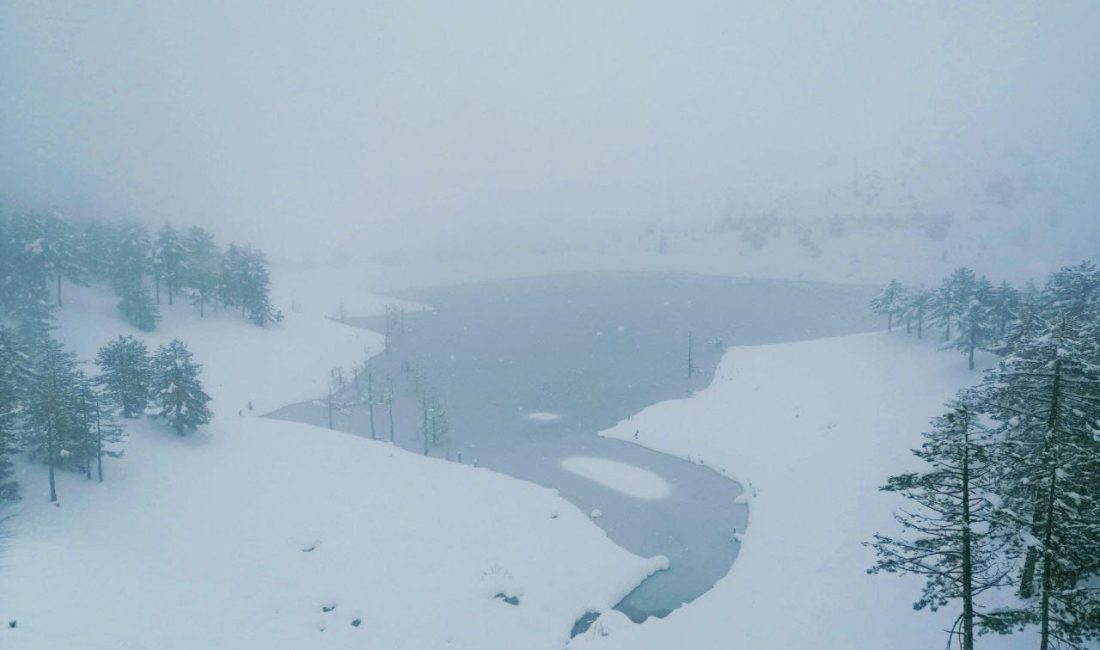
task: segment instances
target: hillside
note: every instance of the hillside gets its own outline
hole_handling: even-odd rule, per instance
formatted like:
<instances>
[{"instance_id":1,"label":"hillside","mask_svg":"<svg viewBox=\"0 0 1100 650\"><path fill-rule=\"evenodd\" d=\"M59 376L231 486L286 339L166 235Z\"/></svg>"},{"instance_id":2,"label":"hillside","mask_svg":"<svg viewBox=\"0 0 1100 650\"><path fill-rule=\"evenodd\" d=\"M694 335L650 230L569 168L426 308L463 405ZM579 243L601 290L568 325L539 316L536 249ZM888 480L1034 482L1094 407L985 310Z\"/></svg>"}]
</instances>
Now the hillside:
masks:
<instances>
[{"instance_id":1,"label":"hillside","mask_svg":"<svg viewBox=\"0 0 1100 650\"><path fill-rule=\"evenodd\" d=\"M895 530L891 512L901 505L899 496L877 491L889 474L918 469L920 463L907 452L921 443L921 432L957 389L978 380L960 357L894 334L880 333L765 346L732 348L725 356L710 387L690 398L656 404L603 433L705 464L746 484L751 492L749 527L741 536L742 550L729 575L696 602L664 619L634 625L616 612L607 613L588 634L570 644L577 650L660 650L677 647L698 650L729 648L815 648L821 650L861 648L921 649L943 647L953 613L913 612L911 605L920 595L920 578L865 574L874 561L874 551L860 546L875 533ZM1036 645L1030 632L982 641L982 647L1025 648Z\"/></svg>"}]
</instances>

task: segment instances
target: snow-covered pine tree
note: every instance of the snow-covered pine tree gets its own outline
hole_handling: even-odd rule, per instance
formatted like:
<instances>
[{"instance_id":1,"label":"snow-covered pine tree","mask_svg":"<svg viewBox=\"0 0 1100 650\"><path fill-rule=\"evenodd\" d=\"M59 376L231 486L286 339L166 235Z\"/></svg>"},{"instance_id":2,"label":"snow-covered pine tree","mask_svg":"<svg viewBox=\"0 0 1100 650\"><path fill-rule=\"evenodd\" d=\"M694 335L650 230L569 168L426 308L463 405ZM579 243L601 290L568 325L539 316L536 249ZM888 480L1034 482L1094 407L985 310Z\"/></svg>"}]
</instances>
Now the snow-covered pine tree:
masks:
<instances>
[{"instance_id":1,"label":"snow-covered pine tree","mask_svg":"<svg viewBox=\"0 0 1100 650\"><path fill-rule=\"evenodd\" d=\"M1028 282L1019 293L1014 315L1010 322L995 351L1002 356L1008 356L1021 345L1025 345L1036 336L1047 324L1046 317L1047 311L1046 300L1041 289L1033 282Z\"/></svg>"},{"instance_id":2,"label":"snow-covered pine tree","mask_svg":"<svg viewBox=\"0 0 1100 650\"><path fill-rule=\"evenodd\" d=\"M1065 314L1075 317L1085 314L1095 313L1100 305L1100 271L1092 262L1084 261L1077 265L1063 268L1051 275L1043 292L1045 311L1049 319L1055 319L1057 314Z\"/></svg>"},{"instance_id":3,"label":"snow-covered pine tree","mask_svg":"<svg viewBox=\"0 0 1100 650\"><path fill-rule=\"evenodd\" d=\"M912 290L907 294L907 299L903 310L909 324L915 322L918 339L922 339L924 326L932 307L933 297L931 292L922 286Z\"/></svg>"},{"instance_id":4,"label":"snow-covered pine tree","mask_svg":"<svg viewBox=\"0 0 1100 650\"><path fill-rule=\"evenodd\" d=\"M990 317L995 326L995 332L998 339L1003 339L1008 333L1009 327L1016 318L1021 308L1021 301L1020 292L1004 280L1000 285L996 286L989 295Z\"/></svg>"},{"instance_id":5,"label":"snow-covered pine tree","mask_svg":"<svg viewBox=\"0 0 1100 650\"><path fill-rule=\"evenodd\" d=\"M933 320L940 326L944 328L944 341L949 344L953 341L952 334L952 329L958 322L962 313L970 303L977 281L975 271L962 266L946 278L934 295L933 304Z\"/></svg>"},{"instance_id":6,"label":"snow-covered pine tree","mask_svg":"<svg viewBox=\"0 0 1100 650\"><path fill-rule=\"evenodd\" d=\"M898 280L891 280L878 295L872 298L870 305L873 312L888 316L888 331L892 331L895 316L902 312L905 304L906 296L906 289Z\"/></svg>"},{"instance_id":7,"label":"snow-covered pine tree","mask_svg":"<svg viewBox=\"0 0 1100 650\"><path fill-rule=\"evenodd\" d=\"M211 398L203 391L199 378L201 366L193 361L192 354L180 339L175 339L166 346L159 346L153 358L153 389L154 401L159 409L159 417L165 418L179 435L195 430L199 426L209 422L212 414L207 405Z\"/></svg>"},{"instance_id":8,"label":"snow-covered pine tree","mask_svg":"<svg viewBox=\"0 0 1100 650\"><path fill-rule=\"evenodd\" d=\"M48 272L53 279L56 286L56 303L59 308L62 304L62 280L66 279L77 284L85 284L86 271L83 267L83 257L80 240L77 229L58 212L48 215L35 216L40 233L41 245Z\"/></svg>"},{"instance_id":9,"label":"snow-covered pine tree","mask_svg":"<svg viewBox=\"0 0 1100 650\"><path fill-rule=\"evenodd\" d=\"M72 461L74 454L79 454L83 443L78 405L78 379L75 354L65 350L59 342L48 336L40 340L37 347L30 351L31 366L30 379L24 390L22 401L22 439L32 458L41 460L49 466L50 502L57 502L55 475L56 468Z\"/></svg>"},{"instance_id":10,"label":"snow-covered pine tree","mask_svg":"<svg viewBox=\"0 0 1100 650\"><path fill-rule=\"evenodd\" d=\"M152 331L160 317L156 306L145 288L144 279L151 261L151 248L147 231L141 224L130 222L123 222L116 227L111 260L109 265L110 283L121 300L117 307L121 315L129 322L142 331Z\"/></svg>"},{"instance_id":11,"label":"snow-covered pine tree","mask_svg":"<svg viewBox=\"0 0 1100 650\"><path fill-rule=\"evenodd\" d=\"M155 275L157 304L160 305L160 284L163 280L167 291L168 305L174 305L174 296L185 276L186 269L189 253L186 247L184 238L167 222L159 231L154 248L153 256Z\"/></svg>"},{"instance_id":12,"label":"snow-covered pine tree","mask_svg":"<svg viewBox=\"0 0 1100 650\"><path fill-rule=\"evenodd\" d=\"M96 437L94 403L94 392L95 388L93 380L87 376L83 370L77 370L76 395L79 426L79 430L74 432L80 440L78 458L79 464L85 474L87 480L92 480L92 463L96 453Z\"/></svg>"},{"instance_id":13,"label":"snow-covered pine tree","mask_svg":"<svg viewBox=\"0 0 1100 650\"><path fill-rule=\"evenodd\" d=\"M121 299L117 306L118 311L123 318L142 331L152 331L160 319L159 312L146 290L143 283L135 279L131 282L117 283L115 289Z\"/></svg>"},{"instance_id":14,"label":"snow-covered pine tree","mask_svg":"<svg viewBox=\"0 0 1100 650\"><path fill-rule=\"evenodd\" d=\"M97 381L109 403L120 410L124 418L136 418L143 414L150 401L152 380L152 362L144 343L127 334L109 342L98 351L96 358L96 364L101 371Z\"/></svg>"},{"instance_id":15,"label":"snow-covered pine tree","mask_svg":"<svg viewBox=\"0 0 1100 650\"><path fill-rule=\"evenodd\" d=\"M999 612L982 605L979 598L988 591L1008 585L1010 565L1004 555L1009 540L993 519L993 505L987 497L994 478L994 447L988 432L980 426L977 415L965 395L950 404L946 414L933 420L931 430L924 434L925 442L912 452L925 463L925 471L891 476L882 490L900 493L916 507L899 509L894 515L902 528L902 536L892 537L878 534L867 544L875 549L878 560L868 573L882 572L921 575L925 581L922 595L914 604L914 608L936 611L954 601L959 603L959 614L949 634L958 636L962 650L973 650L975 633L989 630L1004 631L1006 623Z\"/></svg>"},{"instance_id":16,"label":"snow-covered pine tree","mask_svg":"<svg viewBox=\"0 0 1100 650\"><path fill-rule=\"evenodd\" d=\"M187 252L187 259L183 269L181 285L192 290L193 302L200 307L200 317L205 316L206 306L217 293L221 264L221 254L212 235L207 231L194 225L188 230L184 240L184 246Z\"/></svg>"},{"instance_id":17,"label":"snow-covered pine tree","mask_svg":"<svg viewBox=\"0 0 1100 650\"><path fill-rule=\"evenodd\" d=\"M22 341L30 341L48 334L53 316L53 306L50 296L49 282L51 263L45 251L40 223L27 215L17 214L6 220L4 228L4 245L0 257L0 309L14 325L17 337Z\"/></svg>"},{"instance_id":18,"label":"snow-covered pine tree","mask_svg":"<svg viewBox=\"0 0 1100 650\"><path fill-rule=\"evenodd\" d=\"M96 388L95 382L86 380L81 383L81 400L80 405L82 416L85 422L85 471L88 479L92 479L92 468L95 464L99 484L103 482L104 474L102 460L104 456L120 458L124 452L115 446L123 440L124 428L116 422L112 413L104 407L105 395Z\"/></svg>"},{"instance_id":19,"label":"snow-covered pine tree","mask_svg":"<svg viewBox=\"0 0 1100 650\"><path fill-rule=\"evenodd\" d=\"M1023 339L983 384L983 408L993 419L1005 450L999 465L996 491L1004 504L1000 510L1006 523L1015 526L1025 551L1019 579L1019 594L1024 603L1020 613L1025 621L1039 626L1041 650L1059 647L1077 648L1083 640L1100 638L1100 622L1095 617L1100 608L1100 591L1094 587L1100 575L1100 442L1095 431L1100 420L1100 369L1097 365L1097 321L1093 315L1062 313L1035 334ZM1057 305L1078 311L1066 302Z\"/></svg>"},{"instance_id":20,"label":"snow-covered pine tree","mask_svg":"<svg viewBox=\"0 0 1100 650\"><path fill-rule=\"evenodd\" d=\"M82 266L88 273L91 278L110 283L112 263L112 257L118 237L116 224L110 222L97 220L90 220L81 224L82 246Z\"/></svg>"},{"instance_id":21,"label":"snow-covered pine tree","mask_svg":"<svg viewBox=\"0 0 1100 650\"><path fill-rule=\"evenodd\" d=\"M996 345L996 332L990 305L992 300L993 288L990 282L983 276L975 279L966 292L968 294L965 304L959 304L957 320L958 329L956 338L950 341L950 345L968 356L968 369L975 370L974 356L977 349L990 349Z\"/></svg>"},{"instance_id":22,"label":"snow-covered pine tree","mask_svg":"<svg viewBox=\"0 0 1100 650\"><path fill-rule=\"evenodd\" d=\"M244 285L245 268L247 264L242 247L231 242L222 258L217 290L219 299L226 307L240 308L242 317L245 315L244 294L245 290Z\"/></svg>"},{"instance_id":23,"label":"snow-covered pine tree","mask_svg":"<svg viewBox=\"0 0 1100 650\"><path fill-rule=\"evenodd\" d=\"M421 434L423 446L423 455L428 456L431 447L439 446L443 444L449 432L449 422L445 412L438 400L426 391L421 396L422 421Z\"/></svg>"},{"instance_id":24,"label":"snow-covered pine tree","mask_svg":"<svg viewBox=\"0 0 1100 650\"><path fill-rule=\"evenodd\" d=\"M228 307L239 307L243 316L262 326L270 322L282 321L282 314L274 309L270 301L270 275L266 258L262 252L250 246L239 246L232 243L223 258L219 292L222 302Z\"/></svg>"},{"instance_id":25,"label":"snow-covered pine tree","mask_svg":"<svg viewBox=\"0 0 1100 650\"><path fill-rule=\"evenodd\" d=\"M19 389L20 383L17 369L22 365L21 355L16 347L14 336L8 329L0 324L0 503L16 500L19 494L18 485L13 478L13 467L10 459L19 451L17 412L19 408Z\"/></svg>"}]
</instances>

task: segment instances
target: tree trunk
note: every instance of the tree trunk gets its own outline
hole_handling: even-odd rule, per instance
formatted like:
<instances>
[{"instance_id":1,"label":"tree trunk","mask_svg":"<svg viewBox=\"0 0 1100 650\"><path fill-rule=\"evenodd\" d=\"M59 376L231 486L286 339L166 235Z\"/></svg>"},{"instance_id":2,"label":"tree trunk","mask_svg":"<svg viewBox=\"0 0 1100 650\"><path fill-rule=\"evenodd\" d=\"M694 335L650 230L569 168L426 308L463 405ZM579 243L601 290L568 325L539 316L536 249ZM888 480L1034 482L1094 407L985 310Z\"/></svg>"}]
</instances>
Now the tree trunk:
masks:
<instances>
[{"instance_id":1,"label":"tree trunk","mask_svg":"<svg viewBox=\"0 0 1100 650\"><path fill-rule=\"evenodd\" d=\"M974 326L971 326L968 347L968 368L972 371L975 367L974 359L976 340L976 335Z\"/></svg>"},{"instance_id":2,"label":"tree trunk","mask_svg":"<svg viewBox=\"0 0 1100 650\"><path fill-rule=\"evenodd\" d=\"M388 401L389 434L389 440L392 444L395 439L395 433L393 411L393 399L391 394Z\"/></svg>"},{"instance_id":3,"label":"tree trunk","mask_svg":"<svg viewBox=\"0 0 1100 650\"><path fill-rule=\"evenodd\" d=\"M1051 616L1050 593L1053 588L1053 554L1052 547L1054 522L1053 521L1058 463L1055 458L1049 458L1050 470L1048 489L1043 507L1045 511L1043 518L1043 537L1040 606L1040 650L1050 650L1050 632ZM1061 373L1062 361L1060 357L1054 361L1050 413L1048 419L1048 431L1053 436L1059 422Z\"/></svg>"},{"instance_id":4,"label":"tree trunk","mask_svg":"<svg viewBox=\"0 0 1100 650\"><path fill-rule=\"evenodd\" d=\"M1050 646L1050 633L1051 615L1050 594L1053 589L1053 553L1052 549L1054 497L1056 486L1057 464L1052 462L1047 497L1045 507L1046 511L1044 525L1044 547L1042 551L1042 593L1040 599L1040 650L1048 650Z\"/></svg>"},{"instance_id":5,"label":"tree trunk","mask_svg":"<svg viewBox=\"0 0 1100 650\"><path fill-rule=\"evenodd\" d=\"M892 331L893 317L893 313L892 311L888 313L888 332Z\"/></svg>"},{"instance_id":6,"label":"tree trunk","mask_svg":"<svg viewBox=\"0 0 1100 650\"><path fill-rule=\"evenodd\" d=\"M331 386L328 393L327 409L328 413L328 429L334 429L333 408L333 395Z\"/></svg>"},{"instance_id":7,"label":"tree trunk","mask_svg":"<svg viewBox=\"0 0 1100 650\"><path fill-rule=\"evenodd\" d=\"M58 273L56 280L57 302L57 306L60 307L62 306L62 277L60 273Z\"/></svg>"},{"instance_id":8,"label":"tree trunk","mask_svg":"<svg viewBox=\"0 0 1100 650\"><path fill-rule=\"evenodd\" d=\"M375 422L374 407L372 374L368 373L368 405L370 426L371 438L373 440L377 440Z\"/></svg>"},{"instance_id":9,"label":"tree trunk","mask_svg":"<svg viewBox=\"0 0 1100 650\"><path fill-rule=\"evenodd\" d=\"M57 503L57 494L55 480L55 471L54 466L55 460L55 456L53 436L53 425L52 422L48 424L47 433L47 449L50 496L50 502Z\"/></svg>"},{"instance_id":10,"label":"tree trunk","mask_svg":"<svg viewBox=\"0 0 1100 650\"><path fill-rule=\"evenodd\" d=\"M923 329L923 316L918 317L917 324L917 331L918 339L922 339Z\"/></svg>"},{"instance_id":11,"label":"tree trunk","mask_svg":"<svg viewBox=\"0 0 1100 650\"><path fill-rule=\"evenodd\" d=\"M103 483L102 443L101 417L99 409L98 396L95 401L96 415L97 450L97 466L98 482Z\"/></svg>"},{"instance_id":12,"label":"tree trunk","mask_svg":"<svg viewBox=\"0 0 1100 650\"><path fill-rule=\"evenodd\" d=\"M912 319L911 317L907 317L906 324L906 332L907 334L911 334L912 328Z\"/></svg>"},{"instance_id":13,"label":"tree trunk","mask_svg":"<svg viewBox=\"0 0 1100 650\"><path fill-rule=\"evenodd\" d=\"M158 306L161 304L160 291L160 277L159 273L155 274L154 273L155 293L155 301Z\"/></svg>"},{"instance_id":14,"label":"tree trunk","mask_svg":"<svg viewBox=\"0 0 1100 650\"><path fill-rule=\"evenodd\" d=\"M204 317L205 298L204 294L200 292L200 318Z\"/></svg>"},{"instance_id":15,"label":"tree trunk","mask_svg":"<svg viewBox=\"0 0 1100 650\"><path fill-rule=\"evenodd\" d=\"M168 296L168 304L169 306L173 305L174 289L173 282L167 282Z\"/></svg>"},{"instance_id":16,"label":"tree trunk","mask_svg":"<svg viewBox=\"0 0 1100 650\"><path fill-rule=\"evenodd\" d=\"M693 357L693 336L692 332L688 332L687 366L687 376L689 380L693 377L694 372Z\"/></svg>"},{"instance_id":17,"label":"tree trunk","mask_svg":"<svg viewBox=\"0 0 1100 650\"><path fill-rule=\"evenodd\" d=\"M423 452L424 456L429 456L428 412L426 408L423 411L422 435L423 433Z\"/></svg>"},{"instance_id":18,"label":"tree trunk","mask_svg":"<svg viewBox=\"0 0 1100 650\"><path fill-rule=\"evenodd\" d=\"M963 520L962 543L962 588L963 604L962 627L962 650L974 650L973 561L972 555L970 495L969 454L969 423L967 419L964 423L964 439L962 473L962 490Z\"/></svg>"}]
</instances>

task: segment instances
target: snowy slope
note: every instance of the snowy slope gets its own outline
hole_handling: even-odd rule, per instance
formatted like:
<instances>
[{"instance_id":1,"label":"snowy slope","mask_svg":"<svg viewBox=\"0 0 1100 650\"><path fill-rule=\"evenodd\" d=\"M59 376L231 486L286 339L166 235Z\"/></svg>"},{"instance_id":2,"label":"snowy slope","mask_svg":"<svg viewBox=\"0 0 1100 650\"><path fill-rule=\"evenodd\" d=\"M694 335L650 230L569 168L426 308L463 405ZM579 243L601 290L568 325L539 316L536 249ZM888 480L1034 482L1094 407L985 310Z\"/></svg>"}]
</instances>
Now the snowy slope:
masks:
<instances>
[{"instance_id":1,"label":"snowy slope","mask_svg":"<svg viewBox=\"0 0 1100 650\"><path fill-rule=\"evenodd\" d=\"M225 312L200 321L188 305L167 309L161 328L153 336L135 333L114 317L113 301L97 289L68 289L60 335L86 359L105 341L120 333L134 333L153 345L177 335L192 346L214 400L215 420L196 435L180 439L155 421L132 422L124 459L108 459L104 485L85 485L82 476L60 474L61 507L53 508L44 499L45 471L41 466L19 466L25 496L9 522L13 535L0 558L0 619L18 621L17 628L0 628L0 647L24 649L204 649L260 647L269 650L312 648L561 648L573 623L585 610L610 608L662 561L637 558L616 546L583 515L554 492L485 470L419 457L381 443L300 424L249 417L244 405L252 399L257 413L286 402L316 395L331 366L360 361L365 351L378 349L378 337L303 312L289 315L283 326L264 331ZM496 594L520 599L514 606Z\"/></svg>"},{"instance_id":2,"label":"snowy slope","mask_svg":"<svg viewBox=\"0 0 1100 650\"><path fill-rule=\"evenodd\" d=\"M316 397L325 393L332 366L357 364L382 349L382 337L375 333L345 326L327 319L317 312L286 313L284 323L274 327L260 328L243 319L239 313L208 310L204 319L188 301L177 301L174 306L160 305L162 319L154 332L141 332L120 321L115 308L116 299L105 289L65 286L58 336L84 360L93 360L98 348L119 334L129 334L144 340L149 350L178 337L191 348L197 362L204 366L202 382L213 399L211 406L217 416L235 416L253 401L253 414L261 414L288 403Z\"/></svg>"},{"instance_id":3,"label":"snowy slope","mask_svg":"<svg viewBox=\"0 0 1100 650\"><path fill-rule=\"evenodd\" d=\"M739 556L729 575L707 594L667 618L634 625L616 612L605 614L589 633L570 644L576 650L720 648L849 650L855 648L922 649L944 647L953 615L911 611L920 591L919 579L866 575L874 553L860 545L878 531L895 532L891 511L899 504L897 496L877 491L888 475L916 467L908 449L920 445L922 430L956 389L977 379L959 355L938 352L901 335L870 334L770 346L735 348L726 354L710 387L691 398L656 404L602 434L633 441L659 450L704 463L743 482L751 495L749 523ZM1033 639L1024 634L982 641L983 647L1034 647Z\"/></svg>"}]
</instances>

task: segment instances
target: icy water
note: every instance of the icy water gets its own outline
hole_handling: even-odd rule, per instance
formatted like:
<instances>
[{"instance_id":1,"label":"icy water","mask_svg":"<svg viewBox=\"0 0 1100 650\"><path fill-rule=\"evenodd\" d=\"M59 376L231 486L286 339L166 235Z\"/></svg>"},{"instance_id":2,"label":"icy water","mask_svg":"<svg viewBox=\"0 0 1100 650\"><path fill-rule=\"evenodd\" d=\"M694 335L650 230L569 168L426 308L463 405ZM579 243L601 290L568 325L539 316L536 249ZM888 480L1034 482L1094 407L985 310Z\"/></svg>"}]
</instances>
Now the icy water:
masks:
<instances>
[{"instance_id":1,"label":"icy water","mask_svg":"<svg viewBox=\"0 0 1100 650\"><path fill-rule=\"evenodd\" d=\"M450 429L429 454L479 465L554 489L585 512L601 511L594 520L614 542L640 556L667 555L671 567L646 580L616 607L634 620L664 615L704 593L729 571L740 547L734 534L748 528L748 507L737 502L742 486L702 465L659 453L632 443L599 437L597 433L659 401L685 397L709 384L726 346L785 342L871 330L876 326L867 309L873 288L813 283L752 280L686 274L596 272L497 281L411 290L396 295L431 307L431 311L406 313L401 317L354 319L349 323L390 334L389 350L367 363L377 391L382 394L388 378L394 387L394 440L401 447L423 452L421 396L433 396ZM277 410L271 417L325 424L328 412L322 402L305 402ZM335 414L335 428L369 437L368 407L353 406ZM375 406L376 436L390 439L387 406ZM690 339L692 373L687 371Z\"/></svg>"}]
</instances>

